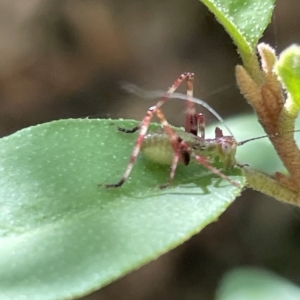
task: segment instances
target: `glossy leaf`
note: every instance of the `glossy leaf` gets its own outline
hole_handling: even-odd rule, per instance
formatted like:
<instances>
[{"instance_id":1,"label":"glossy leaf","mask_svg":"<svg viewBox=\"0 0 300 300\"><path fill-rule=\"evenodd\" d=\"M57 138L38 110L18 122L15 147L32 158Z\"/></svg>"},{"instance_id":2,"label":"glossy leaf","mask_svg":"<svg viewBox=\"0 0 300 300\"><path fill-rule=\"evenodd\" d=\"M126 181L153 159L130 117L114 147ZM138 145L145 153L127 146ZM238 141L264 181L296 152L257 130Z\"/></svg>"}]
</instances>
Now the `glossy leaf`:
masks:
<instances>
[{"instance_id":1,"label":"glossy leaf","mask_svg":"<svg viewBox=\"0 0 300 300\"><path fill-rule=\"evenodd\" d=\"M84 120L62 120L27 128L0 140L0 299L59 299L72 298L87 294L157 257L178 245L216 219L239 194L241 190L220 179L197 164L179 167L174 184L170 188L163 190L156 188L160 184L165 183L169 175L169 167L155 165L140 156L129 180L119 189L108 189L96 186L100 183L111 183L119 180L129 159L136 134L125 134L117 131L117 126L130 128L138 123L133 121L103 120ZM235 169L229 175L234 180L244 184L244 180L239 170Z\"/></svg>"},{"instance_id":2,"label":"glossy leaf","mask_svg":"<svg viewBox=\"0 0 300 300\"><path fill-rule=\"evenodd\" d=\"M275 0L199 0L204 3L226 30L238 48L238 51L246 68L251 72L254 67L253 64L258 63L255 56L256 50L256 46L264 31L270 22L274 6Z\"/></svg>"}]
</instances>

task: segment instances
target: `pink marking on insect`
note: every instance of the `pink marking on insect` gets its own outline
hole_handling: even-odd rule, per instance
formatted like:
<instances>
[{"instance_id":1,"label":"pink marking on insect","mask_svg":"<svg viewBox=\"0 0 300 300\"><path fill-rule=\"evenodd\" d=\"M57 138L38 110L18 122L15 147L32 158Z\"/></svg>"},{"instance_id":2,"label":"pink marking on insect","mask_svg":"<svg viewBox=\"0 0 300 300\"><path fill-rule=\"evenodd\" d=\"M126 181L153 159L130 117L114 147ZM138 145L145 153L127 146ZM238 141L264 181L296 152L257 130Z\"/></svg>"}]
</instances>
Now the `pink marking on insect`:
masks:
<instances>
[{"instance_id":1,"label":"pink marking on insect","mask_svg":"<svg viewBox=\"0 0 300 300\"><path fill-rule=\"evenodd\" d=\"M174 177L178 163L181 162L188 165L191 157L215 174L224 179L234 186L239 187L238 183L234 181L210 164L210 160L218 156L224 164L225 168L231 168L236 165L235 156L237 143L232 136L224 136L221 130L217 126L214 139L205 139L205 120L204 115L196 113L194 102L189 100L193 97L193 89L194 73L183 73L174 83L156 105L149 108L145 116L138 126L131 129L118 128L120 132L131 133L139 130L139 134L136 140L129 162L121 179L116 183L110 184L106 184L105 187L109 188L121 186L127 180L139 153L142 149L142 152L156 163L171 164L171 171L168 183L160 187L166 187L171 183ZM186 115L185 132L175 131L169 124L160 108L176 90L185 79L187 86L187 96ZM164 128L164 133L147 133L151 120L155 113Z\"/></svg>"}]
</instances>

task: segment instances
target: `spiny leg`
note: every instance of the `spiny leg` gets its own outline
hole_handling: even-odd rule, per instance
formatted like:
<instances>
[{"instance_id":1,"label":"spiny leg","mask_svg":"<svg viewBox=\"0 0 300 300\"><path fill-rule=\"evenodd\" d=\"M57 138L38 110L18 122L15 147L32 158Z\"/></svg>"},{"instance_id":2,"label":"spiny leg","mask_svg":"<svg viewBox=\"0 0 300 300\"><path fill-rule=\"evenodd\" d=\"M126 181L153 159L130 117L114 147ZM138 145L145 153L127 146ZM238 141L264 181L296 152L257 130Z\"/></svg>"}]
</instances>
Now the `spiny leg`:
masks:
<instances>
[{"instance_id":1,"label":"spiny leg","mask_svg":"<svg viewBox=\"0 0 300 300\"><path fill-rule=\"evenodd\" d=\"M178 145L176 151L174 151L169 179L169 182L163 185L160 185L161 190L162 189L168 187L172 182L175 176L175 175L179 160L181 159L185 165L188 165L190 161L190 155L188 151L185 149L187 149L186 144L179 136L178 139Z\"/></svg>"},{"instance_id":2,"label":"spiny leg","mask_svg":"<svg viewBox=\"0 0 300 300\"><path fill-rule=\"evenodd\" d=\"M162 189L166 188L170 185L174 178L176 171L177 167L180 157L180 149L181 148L177 147L176 151L174 151L172 162L170 174L169 178L169 182L165 184L159 185L159 188Z\"/></svg>"},{"instance_id":3,"label":"spiny leg","mask_svg":"<svg viewBox=\"0 0 300 300\"><path fill-rule=\"evenodd\" d=\"M195 135L197 135L197 116L195 107L194 103L191 99L193 96L193 89L194 77L189 77L191 78L187 78L186 82L187 86L187 90L186 95L187 93L186 109L185 113L186 117L185 124L185 131L191 133Z\"/></svg>"},{"instance_id":4,"label":"spiny leg","mask_svg":"<svg viewBox=\"0 0 300 300\"><path fill-rule=\"evenodd\" d=\"M149 108L149 110L157 108L159 108L169 99L170 95L174 93L184 80L187 80L187 82L193 82L188 84L187 85L187 89L188 91L190 85L191 87L191 98L193 94L193 85L194 73L186 72L182 74L181 74L173 84L155 106ZM143 124L143 120L140 124L131 129L121 128L123 127L118 127L118 130L125 133L133 133L139 130ZM192 105L194 105L192 101L186 101L192 103Z\"/></svg>"},{"instance_id":5,"label":"spiny leg","mask_svg":"<svg viewBox=\"0 0 300 300\"><path fill-rule=\"evenodd\" d=\"M203 114L201 113L197 114L196 109L194 103L194 101L192 101L193 93L193 85L194 79L194 77L187 78L187 95L186 110L186 114L185 131L191 133L204 139L205 137L205 118Z\"/></svg>"},{"instance_id":6,"label":"spiny leg","mask_svg":"<svg viewBox=\"0 0 300 300\"><path fill-rule=\"evenodd\" d=\"M132 129L128 130L123 128L119 128L119 130L128 133L132 133L138 130L140 130L139 134L137 138L131 155L130 160L122 177L118 183L112 184L107 184L105 185L107 188L118 187L122 185L126 180L128 178L131 171L138 155L145 136L147 132L150 122L153 116L160 107L165 103L172 93L176 92L175 91L185 79L193 78L195 74L191 73L183 73L174 83L169 89L165 95L160 99L156 105L148 109L147 114L139 125ZM175 151L176 148L173 147Z\"/></svg>"},{"instance_id":7,"label":"spiny leg","mask_svg":"<svg viewBox=\"0 0 300 300\"><path fill-rule=\"evenodd\" d=\"M221 171L209 164L206 158L206 157L198 155L197 155L193 152L191 152L191 156L194 157L197 161L198 162L213 173L217 175L227 181L231 184L236 187L240 187L239 183L236 182L232 180L227 176L221 172Z\"/></svg>"}]
</instances>

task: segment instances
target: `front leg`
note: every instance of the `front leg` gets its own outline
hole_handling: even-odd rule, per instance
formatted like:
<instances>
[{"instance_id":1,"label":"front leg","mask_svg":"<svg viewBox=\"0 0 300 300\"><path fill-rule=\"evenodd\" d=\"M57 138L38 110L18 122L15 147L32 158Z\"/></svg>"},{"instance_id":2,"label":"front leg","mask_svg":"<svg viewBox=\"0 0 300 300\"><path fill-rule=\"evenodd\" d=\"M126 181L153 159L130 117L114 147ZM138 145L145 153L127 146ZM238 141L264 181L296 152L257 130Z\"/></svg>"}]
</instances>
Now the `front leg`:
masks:
<instances>
[{"instance_id":1,"label":"front leg","mask_svg":"<svg viewBox=\"0 0 300 300\"><path fill-rule=\"evenodd\" d=\"M159 186L161 190L162 189L167 188L172 182L175 176L176 171L178 164L178 163L180 160L186 165L188 165L190 161L190 155L186 148L186 145L184 141L179 137L178 136L178 141L176 150L174 150L173 158L171 168L169 179L169 182L165 184Z\"/></svg>"}]
</instances>

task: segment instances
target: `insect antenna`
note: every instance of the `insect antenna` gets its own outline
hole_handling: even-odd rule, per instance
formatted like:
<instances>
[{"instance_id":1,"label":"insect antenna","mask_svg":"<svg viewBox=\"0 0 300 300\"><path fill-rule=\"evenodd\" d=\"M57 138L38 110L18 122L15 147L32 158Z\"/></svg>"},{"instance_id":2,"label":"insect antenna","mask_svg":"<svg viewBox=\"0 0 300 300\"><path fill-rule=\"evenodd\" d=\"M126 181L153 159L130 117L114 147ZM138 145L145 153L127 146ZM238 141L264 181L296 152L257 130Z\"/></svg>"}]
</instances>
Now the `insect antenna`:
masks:
<instances>
[{"instance_id":1,"label":"insect antenna","mask_svg":"<svg viewBox=\"0 0 300 300\"><path fill-rule=\"evenodd\" d=\"M239 146L244 145L244 144L254 140L263 139L261 138L271 137L271 138L280 136L285 134L297 132L300 132L300 130L295 130L291 131L288 131L280 133L277 132L277 133L266 135L256 137L244 140L245 141L237 142L237 146Z\"/></svg>"},{"instance_id":2,"label":"insect antenna","mask_svg":"<svg viewBox=\"0 0 300 300\"><path fill-rule=\"evenodd\" d=\"M207 103L203 100L194 97L179 93L173 93L167 97L170 99L177 99L194 102L195 103L205 108L213 115L217 118L220 123L222 123L231 136L233 136L233 134L229 127L226 124L223 118ZM160 91L148 91L144 90L133 84L125 82L121 82L121 88L128 92L136 95L143 98L157 98L162 97L165 93L166 92ZM222 90L228 88L228 85L224 88L223 86Z\"/></svg>"}]
</instances>

